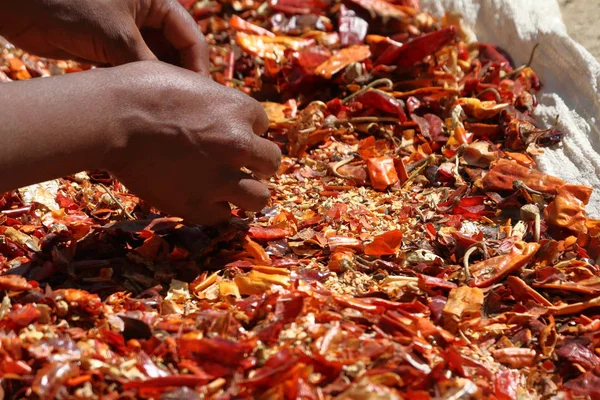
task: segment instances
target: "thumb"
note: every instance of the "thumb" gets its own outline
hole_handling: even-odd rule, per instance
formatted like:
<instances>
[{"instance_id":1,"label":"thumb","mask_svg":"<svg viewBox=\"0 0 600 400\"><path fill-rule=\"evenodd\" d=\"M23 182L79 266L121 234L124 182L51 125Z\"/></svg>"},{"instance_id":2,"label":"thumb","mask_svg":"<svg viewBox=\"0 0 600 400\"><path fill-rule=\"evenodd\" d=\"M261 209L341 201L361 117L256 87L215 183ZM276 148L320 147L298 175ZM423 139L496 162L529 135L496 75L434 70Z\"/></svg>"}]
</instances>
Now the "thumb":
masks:
<instances>
[{"instance_id":1,"label":"thumb","mask_svg":"<svg viewBox=\"0 0 600 400\"><path fill-rule=\"evenodd\" d=\"M149 48L137 26L133 25L124 36L120 38L116 47L111 51L112 57L109 55L109 62L114 65L120 65L132 62L151 60L157 60L156 56Z\"/></svg>"}]
</instances>

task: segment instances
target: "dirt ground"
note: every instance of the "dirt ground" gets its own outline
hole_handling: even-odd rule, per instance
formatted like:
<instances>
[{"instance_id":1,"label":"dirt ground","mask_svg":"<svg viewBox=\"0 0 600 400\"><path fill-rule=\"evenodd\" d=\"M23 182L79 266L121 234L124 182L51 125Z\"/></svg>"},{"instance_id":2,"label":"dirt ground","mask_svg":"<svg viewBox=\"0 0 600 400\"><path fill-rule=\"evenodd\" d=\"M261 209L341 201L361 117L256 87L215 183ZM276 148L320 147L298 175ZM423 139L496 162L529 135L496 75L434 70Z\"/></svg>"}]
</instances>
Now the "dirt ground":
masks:
<instances>
[{"instance_id":1,"label":"dirt ground","mask_svg":"<svg viewBox=\"0 0 600 400\"><path fill-rule=\"evenodd\" d=\"M559 0L564 21L571 37L589 50L596 58L600 60L600 29L598 29L598 24L600 20L600 0Z\"/></svg>"}]
</instances>

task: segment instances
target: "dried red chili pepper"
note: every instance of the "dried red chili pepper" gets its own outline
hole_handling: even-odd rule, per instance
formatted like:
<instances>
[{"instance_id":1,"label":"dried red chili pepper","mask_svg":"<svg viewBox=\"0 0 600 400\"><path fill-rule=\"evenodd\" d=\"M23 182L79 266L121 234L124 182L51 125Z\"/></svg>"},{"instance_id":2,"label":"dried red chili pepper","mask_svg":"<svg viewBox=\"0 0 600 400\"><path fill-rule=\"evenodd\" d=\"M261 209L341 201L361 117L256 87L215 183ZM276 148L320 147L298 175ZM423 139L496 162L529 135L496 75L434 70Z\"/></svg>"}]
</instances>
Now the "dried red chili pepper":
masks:
<instances>
[{"instance_id":1,"label":"dried red chili pepper","mask_svg":"<svg viewBox=\"0 0 600 400\"><path fill-rule=\"evenodd\" d=\"M276 36L270 31L248 22L236 15L233 15L229 20L229 26L237 31L263 36L274 37Z\"/></svg>"},{"instance_id":2,"label":"dried red chili pepper","mask_svg":"<svg viewBox=\"0 0 600 400\"><path fill-rule=\"evenodd\" d=\"M161 216L103 170L54 181L57 191L40 197L27 188L0 196L0 269L0 288L5 294L0 305L0 361L6 397L54 398L76 396L155 398L407 398L465 397L512 399L519 395L596 396L598 331L596 312L600 307L600 223L584 214L592 190L535 171L535 148L559 143L562 132L540 129L532 118L539 80L532 68L514 66L507 53L493 45L466 42L467 30L456 14L438 20L419 9L415 0L275 1L205 1L191 4L186 1L210 45L211 72L216 81L260 99L269 118L267 137L287 152L278 174L271 181L271 204L257 215L233 209L231 225L211 228L186 225L180 218ZM0 53L0 80L21 79L90 69L77 63L43 60L11 49ZM133 210L144 221L119 221Z\"/></svg>"},{"instance_id":3,"label":"dried red chili pepper","mask_svg":"<svg viewBox=\"0 0 600 400\"><path fill-rule=\"evenodd\" d=\"M539 244L535 243L530 243L516 242L509 254L488 259L474 265L470 268L470 272L473 279L472 284L477 287L486 287L491 285L500 279L516 271L529 263L533 258L539 248Z\"/></svg>"},{"instance_id":4,"label":"dried red chili pepper","mask_svg":"<svg viewBox=\"0 0 600 400\"><path fill-rule=\"evenodd\" d=\"M573 190L570 185L565 185L557 189L557 195L544 211L544 216L547 224L567 229L584 234L587 233L587 218L585 208L589 196L584 195L584 201L573 194Z\"/></svg>"},{"instance_id":5,"label":"dried red chili pepper","mask_svg":"<svg viewBox=\"0 0 600 400\"><path fill-rule=\"evenodd\" d=\"M288 236L289 232L285 229L274 227L269 227L251 226L248 233L250 237L255 240L264 241L271 241L275 240L282 239Z\"/></svg>"},{"instance_id":6,"label":"dried red chili pepper","mask_svg":"<svg viewBox=\"0 0 600 400\"><path fill-rule=\"evenodd\" d=\"M391 255L397 254L402 244L402 232L398 230L393 230L380 235L376 236L372 242L365 245L365 249L364 250L365 254L376 256Z\"/></svg>"},{"instance_id":7,"label":"dried red chili pepper","mask_svg":"<svg viewBox=\"0 0 600 400\"><path fill-rule=\"evenodd\" d=\"M365 107L383 111L397 116L400 122L406 122L407 118L401 102L383 91L373 89L367 91L355 98L355 101L362 103Z\"/></svg>"},{"instance_id":8,"label":"dried red chili pepper","mask_svg":"<svg viewBox=\"0 0 600 400\"><path fill-rule=\"evenodd\" d=\"M21 291L29 290L33 288L31 284L27 282L27 280L21 276L17 275L2 275L0 278L0 290Z\"/></svg>"},{"instance_id":9,"label":"dried red chili pepper","mask_svg":"<svg viewBox=\"0 0 600 400\"><path fill-rule=\"evenodd\" d=\"M371 54L368 46L363 46L355 45L341 50L333 55L331 57L316 68L315 72L327 79L331 79L333 75L341 71L352 63L360 62L370 57Z\"/></svg>"},{"instance_id":10,"label":"dried red chili pepper","mask_svg":"<svg viewBox=\"0 0 600 400\"><path fill-rule=\"evenodd\" d=\"M362 43L366 37L369 25L367 21L357 16L355 12L342 5L340 9L338 24L338 29L340 36L340 41L343 46L354 45Z\"/></svg>"},{"instance_id":11,"label":"dried red chili pepper","mask_svg":"<svg viewBox=\"0 0 600 400\"><path fill-rule=\"evenodd\" d=\"M394 164L394 160L390 157L385 156L381 157L376 157L367 159L367 164L371 185L378 190L384 190L399 181L399 179Z\"/></svg>"},{"instance_id":12,"label":"dried red chili pepper","mask_svg":"<svg viewBox=\"0 0 600 400\"><path fill-rule=\"evenodd\" d=\"M428 56L431 55L450 42L455 39L456 29L452 26L434 32L420 36L403 44L395 42L390 40L388 48L377 59L376 64L390 65L395 64L404 67L409 67L421 61Z\"/></svg>"},{"instance_id":13,"label":"dried red chili pepper","mask_svg":"<svg viewBox=\"0 0 600 400\"><path fill-rule=\"evenodd\" d=\"M529 367L533 366L536 357L536 353L533 349L517 348L505 348L496 350L492 353L494 357L500 362L512 368L518 368Z\"/></svg>"}]
</instances>

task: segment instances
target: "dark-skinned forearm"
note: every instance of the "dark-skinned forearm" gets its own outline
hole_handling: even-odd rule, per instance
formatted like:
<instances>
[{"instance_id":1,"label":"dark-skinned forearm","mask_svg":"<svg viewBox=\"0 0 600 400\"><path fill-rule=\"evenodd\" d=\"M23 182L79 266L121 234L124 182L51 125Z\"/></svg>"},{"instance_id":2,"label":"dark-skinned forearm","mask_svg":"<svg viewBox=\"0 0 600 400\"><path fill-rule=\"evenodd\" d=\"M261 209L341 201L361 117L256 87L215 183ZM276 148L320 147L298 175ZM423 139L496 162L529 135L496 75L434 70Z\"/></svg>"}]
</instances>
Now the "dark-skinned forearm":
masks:
<instances>
[{"instance_id":1,"label":"dark-skinned forearm","mask_svg":"<svg viewBox=\"0 0 600 400\"><path fill-rule=\"evenodd\" d=\"M107 75L107 71L91 71L69 75L36 79L26 81L0 84L0 192L78 172L85 169L104 168L115 143L114 136L115 129L119 124L115 101L115 90L104 83L106 79L98 79L102 73Z\"/></svg>"}]
</instances>

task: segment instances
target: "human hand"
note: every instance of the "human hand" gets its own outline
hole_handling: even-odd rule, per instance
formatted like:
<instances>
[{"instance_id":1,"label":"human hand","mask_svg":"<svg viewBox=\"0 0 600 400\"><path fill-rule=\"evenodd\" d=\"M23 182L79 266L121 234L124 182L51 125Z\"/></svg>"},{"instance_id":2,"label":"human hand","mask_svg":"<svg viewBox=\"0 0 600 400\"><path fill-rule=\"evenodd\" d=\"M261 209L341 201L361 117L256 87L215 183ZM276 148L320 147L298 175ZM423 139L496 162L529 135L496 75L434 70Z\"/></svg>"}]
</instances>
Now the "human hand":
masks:
<instances>
[{"instance_id":1,"label":"human hand","mask_svg":"<svg viewBox=\"0 0 600 400\"><path fill-rule=\"evenodd\" d=\"M268 202L270 195L267 186L240 170L245 167L260 177L269 177L277 171L281 156L279 148L273 143L260 137L268 128L269 121L261 105L244 93L217 84L209 79L185 70L159 62L139 62L111 69L118 77L118 116L121 128L112 133L112 139L118 149L109 156L105 166L129 188L138 195L164 211L183 217L192 222L210 224L227 221L230 217L230 203L250 211L260 211Z\"/></svg>"},{"instance_id":2,"label":"human hand","mask_svg":"<svg viewBox=\"0 0 600 400\"><path fill-rule=\"evenodd\" d=\"M143 61L112 68L98 69L67 75L3 84L0 99L0 137L4 138L0 151L0 192L92 169L105 169L110 171L134 193L165 212L182 217L191 223L210 224L224 222L230 219L229 202L251 211L259 211L267 204L270 194L265 184L242 172L241 167L247 167L257 176L266 177L275 173L280 163L280 150L275 144L258 136L267 130L268 120L260 104L239 91L222 86L199 74L158 61Z\"/></svg>"},{"instance_id":3,"label":"human hand","mask_svg":"<svg viewBox=\"0 0 600 400\"><path fill-rule=\"evenodd\" d=\"M194 20L176 0L82 0L78 1L66 0L21 0L0 2L0 35L4 36L16 46L36 55L57 59L73 59L99 64L121 65L129 62L156 59L175 63L187 69L208 75L208 54L207 45L202 34ZM174 54L178 60L170 59Z\"/></svg>"}]
</instances>

